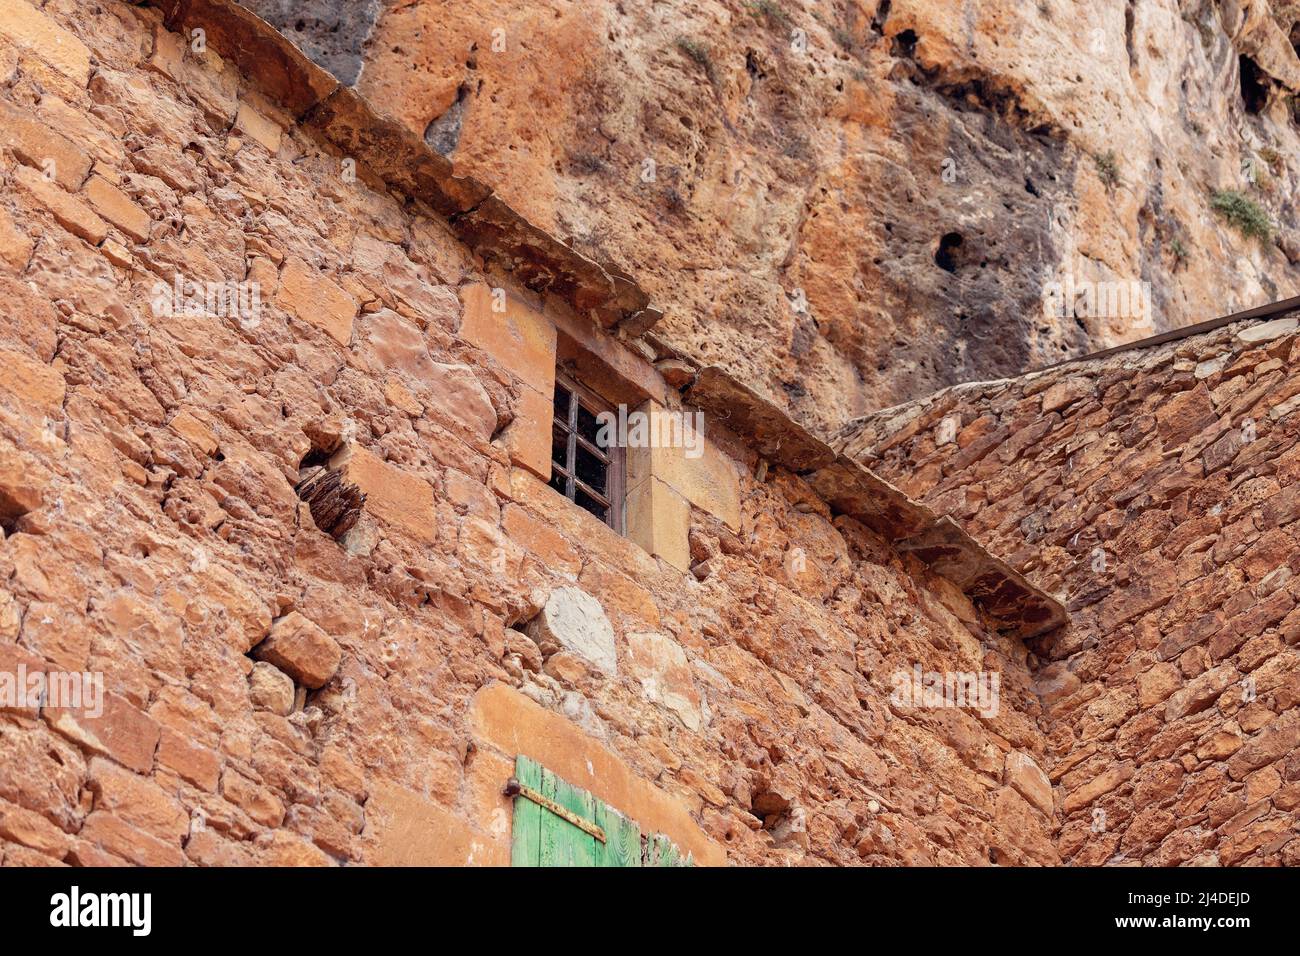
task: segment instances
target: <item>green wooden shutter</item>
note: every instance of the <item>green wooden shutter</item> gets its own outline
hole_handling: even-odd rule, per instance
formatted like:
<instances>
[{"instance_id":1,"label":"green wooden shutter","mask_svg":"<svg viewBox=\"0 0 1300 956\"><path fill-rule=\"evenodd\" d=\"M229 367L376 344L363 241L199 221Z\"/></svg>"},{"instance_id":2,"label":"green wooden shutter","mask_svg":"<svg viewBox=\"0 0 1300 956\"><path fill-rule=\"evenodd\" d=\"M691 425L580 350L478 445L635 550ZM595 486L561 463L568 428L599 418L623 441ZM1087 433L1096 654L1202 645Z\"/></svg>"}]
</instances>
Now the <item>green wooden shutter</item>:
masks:
<instances>
[{"instance_id":1,"label":"green wooden shutter","mask_svg":"<svg viewBox=\"0 0 1300 956\"><path fill-rule=\"evenodd\" d=\"M635 867L641 865L642 849L642 841L640 829L637 824L609 807L601 801L596 800L596 822L604 831L606 838L604 843L597 842L597 866L606 867Z\"/></svg>"},{"instance_id":2,"label":"green wooden shutter","mask_svg":"<svg viewBox=\"0 0 1300 956\"><path fill-rule=\"evenodd\" d=\"M662 834L643 836L637 824L582 789L571 785L528 757L518 755L516 761L515 777L518 783L603 832L603 841L558 813L520 793L513 798L512 866L590 866L601 867L690 866L691 862Z\"/></svg>"},{"instance_id":3,"label":"green wooden shutter","mask_svg":"<svg viewBox=\"0 0 1300 956\"><path fill-rule=\"evenodd\" d=\"M512 831L512 866L539 866L541 837L542 815L547 812L538 804L521 796L515 796L514 801ZM542 788L542 767L522 755L517 757L515 775L520 784L530 787L540 792Z\"/></svg>"}]
</instances>

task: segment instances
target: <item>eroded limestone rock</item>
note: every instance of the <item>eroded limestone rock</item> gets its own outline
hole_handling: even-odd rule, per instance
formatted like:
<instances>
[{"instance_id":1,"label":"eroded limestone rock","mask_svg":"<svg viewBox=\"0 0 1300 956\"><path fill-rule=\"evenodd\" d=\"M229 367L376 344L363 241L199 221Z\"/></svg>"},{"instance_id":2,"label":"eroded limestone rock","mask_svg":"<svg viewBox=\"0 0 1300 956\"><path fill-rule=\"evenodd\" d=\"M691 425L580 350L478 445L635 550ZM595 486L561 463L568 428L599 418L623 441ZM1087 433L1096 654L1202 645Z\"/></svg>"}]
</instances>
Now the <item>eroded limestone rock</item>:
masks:
<instances>
[{"instance_id":1,"label":"eroded limestone rock","mask_svg":"<svg viewBox=\"0 0 1300 956\"><path fill-rule=\"evenodd\" d=\"M618 670L614 631L606 614L600 603L595 597L576 587L562 587L553 591L538 616L529 624L528 631L547 656L564 647L590 661L598 670L613 677Z\"/></svg>"}]
</instances>

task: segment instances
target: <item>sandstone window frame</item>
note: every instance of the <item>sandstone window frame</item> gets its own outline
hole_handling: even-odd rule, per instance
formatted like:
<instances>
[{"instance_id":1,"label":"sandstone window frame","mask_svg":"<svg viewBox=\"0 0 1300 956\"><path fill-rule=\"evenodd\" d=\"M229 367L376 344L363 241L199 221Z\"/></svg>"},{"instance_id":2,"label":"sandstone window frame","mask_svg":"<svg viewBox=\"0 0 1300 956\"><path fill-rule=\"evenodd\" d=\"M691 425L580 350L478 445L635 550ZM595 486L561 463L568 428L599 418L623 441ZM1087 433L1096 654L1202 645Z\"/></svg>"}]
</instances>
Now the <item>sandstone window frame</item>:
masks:
<instances>
[{"instance_id":1,"label":"sandstone window frame","mask_svg":"<svg viewBox=\"0 0 1300 956\"><path fill-rule=\"evenodd\" d=\"M625 534L626 449L616 443L602 449L597 443L594 434L589 438L584 433L581 418L584 409L595 423L601 414L616 414L615 406L576 377L572 369L561 365L556 367L551 425L551 478L547 485L621 535ZM600 489L580 476L583 455L601 469L604 487ZM580 494L605 511L604 518L578 498ZM561 452L557 446L562 437L564 447ZM561 412L561 393L565 407Z\"/></svg>"},{"instance_id":2,"label":"sandstone window frame","mask_svg":"<svg viewBox=\"0 0 1300 956\"><path fill-rule=\"evenodd\" d=\"M712 514L721 513L713 499L721 488L729 505L721 510L725 522L734 529L739 528L739 491L737 470L709 440L705 440L702 460L681 460L681 450L638 447L622 435L623 414L652 416L681 408L680 399L652 362L607 332L561 310L551 311L518 309L515 326L531 328L525 321L545 322L550 332L550 359L543 368L540 348L532 351L533 382L546 381L545 395L537 386L522 389L528 401L509 430L512 464L554 492L554 389L557 374L579 386L600 410L619 412L620 485L613 497L615 524L589 511L561 491L558 496L615 535L683 574L690 570L689 534L693 501ZM480 337L491 355L510 359L514 354L506 336ZM490 328L486 306L476 311L483 327ZM532 337L540 341L546 337L539 331Z\"/></svg>"}]
</instances>

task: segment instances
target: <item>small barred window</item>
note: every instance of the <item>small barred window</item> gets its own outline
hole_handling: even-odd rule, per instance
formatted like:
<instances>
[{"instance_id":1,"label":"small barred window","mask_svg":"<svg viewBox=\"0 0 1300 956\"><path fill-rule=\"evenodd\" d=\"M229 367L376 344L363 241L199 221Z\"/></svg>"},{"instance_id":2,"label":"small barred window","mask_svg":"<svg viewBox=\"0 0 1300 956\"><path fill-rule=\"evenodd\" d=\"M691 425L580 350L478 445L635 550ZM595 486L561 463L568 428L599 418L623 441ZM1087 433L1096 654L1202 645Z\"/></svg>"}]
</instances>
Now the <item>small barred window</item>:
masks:
<instances>
[{"instance_id":1,"label":"small barred window","mask_svg":"<svg viewBox=\"0 0 1300 956\"><path fill-rule=\"evenodd\" d=\"M616 531L622 531L622 451L611 438L614 429L606 429L606 436L602 436L598 415L605 413L613 414L613 409L591 392L567 377L557 374L554 399L551 487L603 521Z\"/></svg>"}]
</instances>

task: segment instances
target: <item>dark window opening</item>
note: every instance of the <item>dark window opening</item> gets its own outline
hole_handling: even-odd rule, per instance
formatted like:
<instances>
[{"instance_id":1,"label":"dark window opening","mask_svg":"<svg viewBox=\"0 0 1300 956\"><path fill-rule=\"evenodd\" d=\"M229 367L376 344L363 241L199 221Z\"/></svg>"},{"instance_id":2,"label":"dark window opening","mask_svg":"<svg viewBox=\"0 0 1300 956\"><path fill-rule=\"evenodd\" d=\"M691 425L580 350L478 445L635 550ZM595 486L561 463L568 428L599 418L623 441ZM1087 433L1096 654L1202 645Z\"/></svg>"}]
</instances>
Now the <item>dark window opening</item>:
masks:
<instances>
[{"instance_id":1,"label":"dark window opening","mask_svg":"<svg viewBox=\"0 0 1300 956\"><path fill-rule=\"evenodd\" d=\"M622 532L622 506L621 493L623 473L622 449L618 444L615 429L602 429L598 416L603 412L613 415L613 409L591 392L567 377L557 374L554 397L554 416L552 426L552 474L550 486L616 530Z\"/></svg>"}]
</instances>

